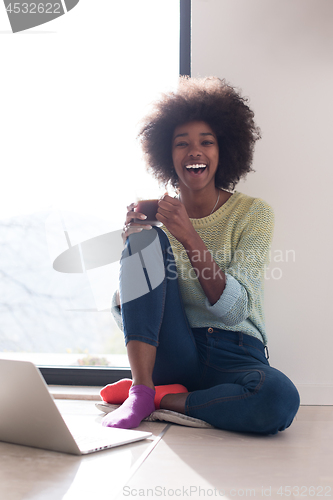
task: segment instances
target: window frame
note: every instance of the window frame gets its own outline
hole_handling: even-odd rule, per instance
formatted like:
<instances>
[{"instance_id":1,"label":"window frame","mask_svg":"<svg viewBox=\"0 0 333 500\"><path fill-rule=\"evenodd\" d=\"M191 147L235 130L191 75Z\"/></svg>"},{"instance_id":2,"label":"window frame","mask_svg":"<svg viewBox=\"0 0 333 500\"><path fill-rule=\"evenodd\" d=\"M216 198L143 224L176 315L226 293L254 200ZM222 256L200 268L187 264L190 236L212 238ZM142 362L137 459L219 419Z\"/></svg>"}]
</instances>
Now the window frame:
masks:
<instances>
[{"instance_id":1,"label":"window frame","mask_svg":"<svg viewBox=\"0 0 333 500\"><path fill-rule=\"evenodd\" d=\"M79 367L47 366L37 365L47 384L52 385L96 386L102 386L113 383L122 378L131 378L131 372L129 368L109 367ZM180 76L191 76L191 0L180 0L180 28L179 51L179 72Z\"/></svg>"}]
</instances>

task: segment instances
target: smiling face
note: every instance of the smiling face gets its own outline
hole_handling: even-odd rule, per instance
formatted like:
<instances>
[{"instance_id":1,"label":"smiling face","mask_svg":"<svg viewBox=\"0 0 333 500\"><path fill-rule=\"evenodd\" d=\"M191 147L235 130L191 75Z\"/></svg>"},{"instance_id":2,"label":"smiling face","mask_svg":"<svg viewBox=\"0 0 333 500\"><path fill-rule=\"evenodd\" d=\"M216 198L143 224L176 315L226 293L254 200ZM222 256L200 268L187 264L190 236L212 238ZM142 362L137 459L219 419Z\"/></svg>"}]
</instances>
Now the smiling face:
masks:
<instances>
[{"instance_id":1,"label":"smiling face","mask_svg":"<svg viewBox=\"0 0 333 500\"><path fill-rule=\"evenodd\" d=\"M175 170L179 180L179 185L180 189L185 187L192 190L201 190L207 187L215 187L215 175L217 170L219 158L219 150L217 138L210 126L206 122L200 121L191 121L176 127L174 132L172 146L172 157Z\"/></svg>"}]
</instances>

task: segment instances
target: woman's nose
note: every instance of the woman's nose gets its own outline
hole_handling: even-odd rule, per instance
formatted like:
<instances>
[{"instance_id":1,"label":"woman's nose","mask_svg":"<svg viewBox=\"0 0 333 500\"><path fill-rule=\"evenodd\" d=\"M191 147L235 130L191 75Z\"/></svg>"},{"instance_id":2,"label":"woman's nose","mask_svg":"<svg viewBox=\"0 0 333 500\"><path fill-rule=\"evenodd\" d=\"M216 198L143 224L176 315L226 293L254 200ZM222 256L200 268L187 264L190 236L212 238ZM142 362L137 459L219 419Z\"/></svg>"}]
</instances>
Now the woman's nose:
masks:
<instances>
[{"instance_id":1,"label":"woman's nose","mask_svg":"<svg viewBox=\"0 0 333 500\"><path fill-rule=\"evenodd\" d=\"M200 157L202 153L199 147L195 145L194 145L189 148L188 155L194 157Z\"/></svg>"}]
</instances>

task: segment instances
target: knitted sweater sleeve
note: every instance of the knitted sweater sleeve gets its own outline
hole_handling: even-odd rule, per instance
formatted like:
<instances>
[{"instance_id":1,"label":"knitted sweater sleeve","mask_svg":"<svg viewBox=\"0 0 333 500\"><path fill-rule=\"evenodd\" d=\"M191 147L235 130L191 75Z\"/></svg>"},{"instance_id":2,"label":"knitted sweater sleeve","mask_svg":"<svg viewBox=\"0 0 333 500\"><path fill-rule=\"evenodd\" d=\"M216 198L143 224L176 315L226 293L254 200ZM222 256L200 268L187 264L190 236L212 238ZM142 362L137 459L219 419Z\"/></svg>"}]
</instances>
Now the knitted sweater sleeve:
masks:
<instances>
[{"instance_id":1,"label":"knitted sweater sleeve","mask_svg":"<svg viewBox=\"0 0 333 500\"><path fill-rule=\"evenodd\" d=\"M238 226L237 232L238 242L230 263L225 270L226 280L226 286L219 300L212 306L206 298L205 306L211 313L220 318L223 323L229 326L234 326L247 319L262 297L265 273L265 267L268 262L269 251L273 235L274 221L274 214L272 209L267 203L260 199L254 199L250 209Z\"/></svg>"}]
</instances>

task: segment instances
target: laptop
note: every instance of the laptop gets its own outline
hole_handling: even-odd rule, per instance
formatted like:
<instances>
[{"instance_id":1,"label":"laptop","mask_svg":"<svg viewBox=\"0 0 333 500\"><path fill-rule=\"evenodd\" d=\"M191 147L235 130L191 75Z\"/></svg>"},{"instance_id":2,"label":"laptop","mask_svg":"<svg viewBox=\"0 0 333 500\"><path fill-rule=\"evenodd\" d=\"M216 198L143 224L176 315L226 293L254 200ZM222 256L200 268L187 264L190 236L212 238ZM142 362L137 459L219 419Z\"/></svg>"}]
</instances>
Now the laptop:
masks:
<instances>
[{"instance_id":1,"label":"laptop","mask_svg":"<svg viewBox=\"0 0 333 500\"><path fill-rule=\"evenodd\" d=\"M87 423L86 419L76 415L71 419L65 420L58 409L38 368L32 362L0 359L0 441L78 455L82 455L142 440L151 437L153 433L134 430L120 429L104 427L99 423L93 422Z\"/></svg>"}]
</instances>

